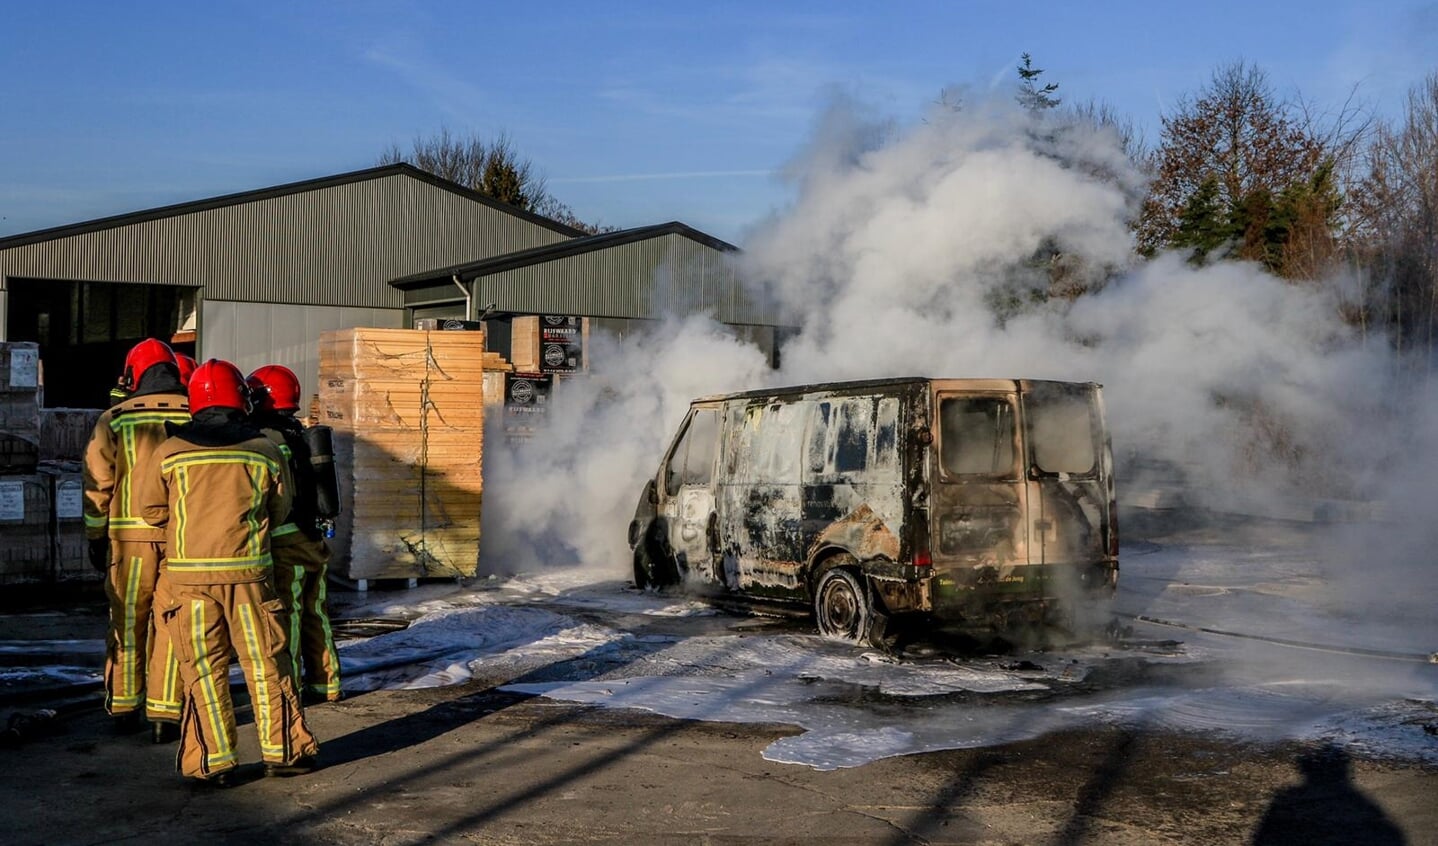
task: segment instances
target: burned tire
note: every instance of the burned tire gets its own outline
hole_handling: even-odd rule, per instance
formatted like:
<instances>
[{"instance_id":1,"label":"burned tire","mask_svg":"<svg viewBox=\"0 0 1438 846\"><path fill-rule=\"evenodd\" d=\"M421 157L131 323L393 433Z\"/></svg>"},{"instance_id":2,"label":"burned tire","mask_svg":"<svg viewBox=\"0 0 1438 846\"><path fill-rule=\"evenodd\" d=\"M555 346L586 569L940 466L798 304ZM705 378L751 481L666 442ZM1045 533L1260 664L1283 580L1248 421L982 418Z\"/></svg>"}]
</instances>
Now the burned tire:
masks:
<instances>
[{"instance_id":1,"label":"burned tire","mask_svg":"<svg viewBox=\"0 0 1438 846\"><path fill-rule=\"evenodd\" d=\"M677 584L679 580L677 568L672 558L665 553L654 539L654 533L652 530L635 548L633 554L633 571L635 586L641 590L652 587L661 588Z\"/></svg>"},{"instance_id":2,"label":"burned tire","mask_svg":"<svg viewBox=\"0 0 1438 846\"><path fill-rule=\"evenodd\" d=\"M860 579L853 571L841 566L836 566L824 572L817 583L814 595L814 612L817 628L823 637L866 646L870 645L876 616L867 591Z\"/></svg>"},{"instance_id":3,"label":"burned tire","mask_svg":"<svg viewBox=\"0 0 1438 846\"><path fill-rule=\"evenodd\" d=\"M647 560L647 556L644 551L644 545L639 545L633 551L633 581L636 588L642 591L652 586L652 582L650 574L650 565Z\"/></svg>"}]
</instances>

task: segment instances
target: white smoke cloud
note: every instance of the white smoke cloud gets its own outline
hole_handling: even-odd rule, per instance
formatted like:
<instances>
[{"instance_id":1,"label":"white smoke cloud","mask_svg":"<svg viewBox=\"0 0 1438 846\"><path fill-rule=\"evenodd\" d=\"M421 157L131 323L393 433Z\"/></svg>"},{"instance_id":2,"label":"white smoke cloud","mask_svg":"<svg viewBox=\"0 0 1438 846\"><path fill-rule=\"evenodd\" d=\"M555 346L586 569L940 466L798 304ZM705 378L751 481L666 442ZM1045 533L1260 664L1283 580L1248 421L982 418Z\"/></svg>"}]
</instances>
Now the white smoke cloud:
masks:
<instances>
[{"instance_id":1,"label":"white smoke cloud","mask_svg":"<svg viewBox=\"0 0 1438 846\"><path fill-rule=\"evenodd\" d=\"M624 341L595 337L592 377L564 383L550 432L515 451L487 450L486 476L503 494L486 498L484 556L488 567L513 570L554 561L581 561L614 578L629 574L625 529L646 478L650 478L689 400L697 395L769 385L904 375L1054 378L1103 382L1116 454L1130 467L1142 460L1167 462L1186 471L1193 496L1210 505L1285 496L1374 499L1390 493L1384 481L1414 466L1393 448L1399 432L1413 432L1413 422L1392 400L1397 369L1384 339L1362 338L1339 319L1332 286L1286 284L1251 264L1225 261L1197 269L1175 254L1137 263L1128 225L1144 182L1111 132L1048 121L996 105L937 111L906 131L840 104L820 120L815 139L789 169L798 193L793 206L759 228L743 255L745 273L803 329L783 350L783 372L769 372L759 351L730 339L705 315L678 316ZM1075 300L1037 297L1054 279L1056 255L1063 273L1090 290ZM1430 502L1427 476L1413 472L1404 502ZM1404 410L1438 407L1431 397ZM1421 444L1438 445L1432 425Z\"/></svg>"},{"instance_id":2,"label":"white smoke cloud","mask_svg":"<svg viewBox=\"0 0 1438 846\"><path fill-rule=\"evenodd\" d=\"M701 314L660 321L650 331L619 340L601 333L592 335L589 356L596 364L592 376L565 380L556 388L555 407L540 438L506 446L499 420L488 426L484 473L496 495L487 496L484 504L481 561L486 572L523 572L554 564L583 563L610 577L628 576L630 559L625 531L645 482L657 469L661 453L694 397L767 383L773 376L761 351L738 341L719 324Z\"/></svg>"}]
</instances>

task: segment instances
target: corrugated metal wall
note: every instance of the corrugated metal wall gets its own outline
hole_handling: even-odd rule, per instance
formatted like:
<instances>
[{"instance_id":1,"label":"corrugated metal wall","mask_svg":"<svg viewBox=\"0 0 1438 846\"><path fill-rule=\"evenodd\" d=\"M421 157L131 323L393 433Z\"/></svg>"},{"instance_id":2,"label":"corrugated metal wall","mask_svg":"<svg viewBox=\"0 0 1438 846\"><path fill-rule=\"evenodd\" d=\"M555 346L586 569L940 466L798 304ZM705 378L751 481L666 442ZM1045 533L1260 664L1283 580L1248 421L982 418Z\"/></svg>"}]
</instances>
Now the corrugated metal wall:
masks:
<instances>
[{"instance_id":1,"label":"corrugated metal wall","mask_svg":"<svg viewBox=\"0 0 1438 846\"><path fill-rule=\"evenodd\" d=\"M736 324L725 324L726 328L737 338L758 348L772 366L775 360L776 344L776 328L772 326ZM621 339L653 327L654 322L649 320L618 318L591 318L590 325L591 338L600 333L606 333ZM603 370L603 363L594 360L592 354L587 352L590 357L590 366L596 370Z\"/></svg>"},{"instance_id":2,"label":"corrugated metal wall","mask_svg":"<svg viewBox=\"0 0 1438 846\"><path fill-rule=\"evenodd\" d=\"M328 330L357 327L403 328L404 309L309 306L206 300L202 307L199 357L230 360L246 373L266 364L282 364L292 369L301 380L307 398L318 392L318 340L321 333ZM307 403L300 414L308 413Z\"/></svg>"},{"instance_id":3,"label":"corrugated metal wall","mask_svg":"<svg viewBox=\"0 0 1438 846\"><path fill-rule=\"evenodd\" d=\"M568 236L404 174L391 175L210 209L0 250L0 279L15 277L200 286L208 299L397 309L403 305L402 294L387 284L389 280L417 272L562 241Z\"/></svg>"},{"instance_id":4,"label":"corrugated metal wall","mask_svg":"<svg viewBox=\"0 0 1438 846\"><path fill-rule=\"evenodd\" d=\"M480 306L494 302L501 311L654 319L667 315L709 310L721 322L744 324L776 324L776 310L746 296L730 255L678 234L672 234L480 277L476 282L475 300Z\"/></svg>"}]
</instances>

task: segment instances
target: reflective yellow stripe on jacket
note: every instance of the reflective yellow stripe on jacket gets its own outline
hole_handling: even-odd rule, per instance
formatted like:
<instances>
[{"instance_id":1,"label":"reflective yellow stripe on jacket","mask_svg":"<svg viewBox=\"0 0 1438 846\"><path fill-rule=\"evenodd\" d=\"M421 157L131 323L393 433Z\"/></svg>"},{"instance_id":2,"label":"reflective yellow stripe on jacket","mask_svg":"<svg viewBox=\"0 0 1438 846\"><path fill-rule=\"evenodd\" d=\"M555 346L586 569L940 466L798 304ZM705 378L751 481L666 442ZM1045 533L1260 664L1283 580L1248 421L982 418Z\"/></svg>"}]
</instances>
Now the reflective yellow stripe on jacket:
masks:
<instances>
[{"instance_id":1,"label":"reflective yellow stripe on jacket","mask_svg":"<svg viewBox=\"0 0 1438 846\"><path fill-rule=\"evenodd\" d=\"M273 562L262 529L267 518L266 495L272 481L281 475L279 465L265 456L246 450L203 450L172 455L161 462L161 472L172 477L179 490L172 519L176 521L173 546L168 557L168 567L173 571L213 573L272 567ZM245 546L240 555L211 557L195 554L198 547L203 547L205 538L190 538L192 512L202 513L203 509L192 502L193 490L193 474L204 467L237 466L243 468L250 484L250 502L243 516L248 528Z\"/></svg>"},{"instance_id":2,"label":"reflective yellow stripe on jacket","mask_svg":"<svg viewBox=\"0 0 1438 846\"><path fill-rule=\"evenodd\" d=\"M110 420L110 428L116 435L123 453L123 467L127 470L120 475L115 496L118 501L118 511L111 507L110 529L136 529L147 530L151 528L137 514L132 502L134 471L139 468L138 441L136 430L141 427L160 427L162 432L165 423L183 424L191 419L188 410L150 410L119 413ZM153 443L159 443L166 438L162 433Z\"/></svg>"}]
</instances>

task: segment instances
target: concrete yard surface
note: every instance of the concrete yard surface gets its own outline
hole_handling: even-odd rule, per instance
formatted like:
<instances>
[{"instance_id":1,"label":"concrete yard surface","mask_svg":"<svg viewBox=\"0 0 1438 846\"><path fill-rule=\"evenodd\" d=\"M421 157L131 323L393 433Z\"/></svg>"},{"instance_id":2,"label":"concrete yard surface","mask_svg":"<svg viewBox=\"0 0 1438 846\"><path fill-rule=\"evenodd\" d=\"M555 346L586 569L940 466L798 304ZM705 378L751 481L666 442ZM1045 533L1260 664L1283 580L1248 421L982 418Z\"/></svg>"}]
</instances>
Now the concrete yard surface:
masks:
<instances>
[{"instance_id":1,"label":"concrete yard surface","mask_svg":"<svg viewBox=\"0 0 1438 846\"><path fill-rule=\"evenodd\" d=\"M437 843L824 843L828 844L989 843L995 844L1438 843L1438 772L1429 767L1339 760L1318 774L1301 775L1298 765L1311 748L1300 744L1265 746L1219 742L1196 735L1106 728L1065 732L1011 745L893 757L830 772L766 761L759 752L792 728L679 721L632 710L595 709L496 691L479 681L455 687L371 693L308 709L308 718L322 741L322 770L303 777L265 779L260 770L252 725L241 725L243 764L238 786L221 791L192 786L173 772L174 746L153 746L145 734L115 737L99 711L86 712L58 726L62 732L1 753L0 794L11 828L5 840L13 844L178 843L398 844Z\"/></svg>"}]
</instances>

